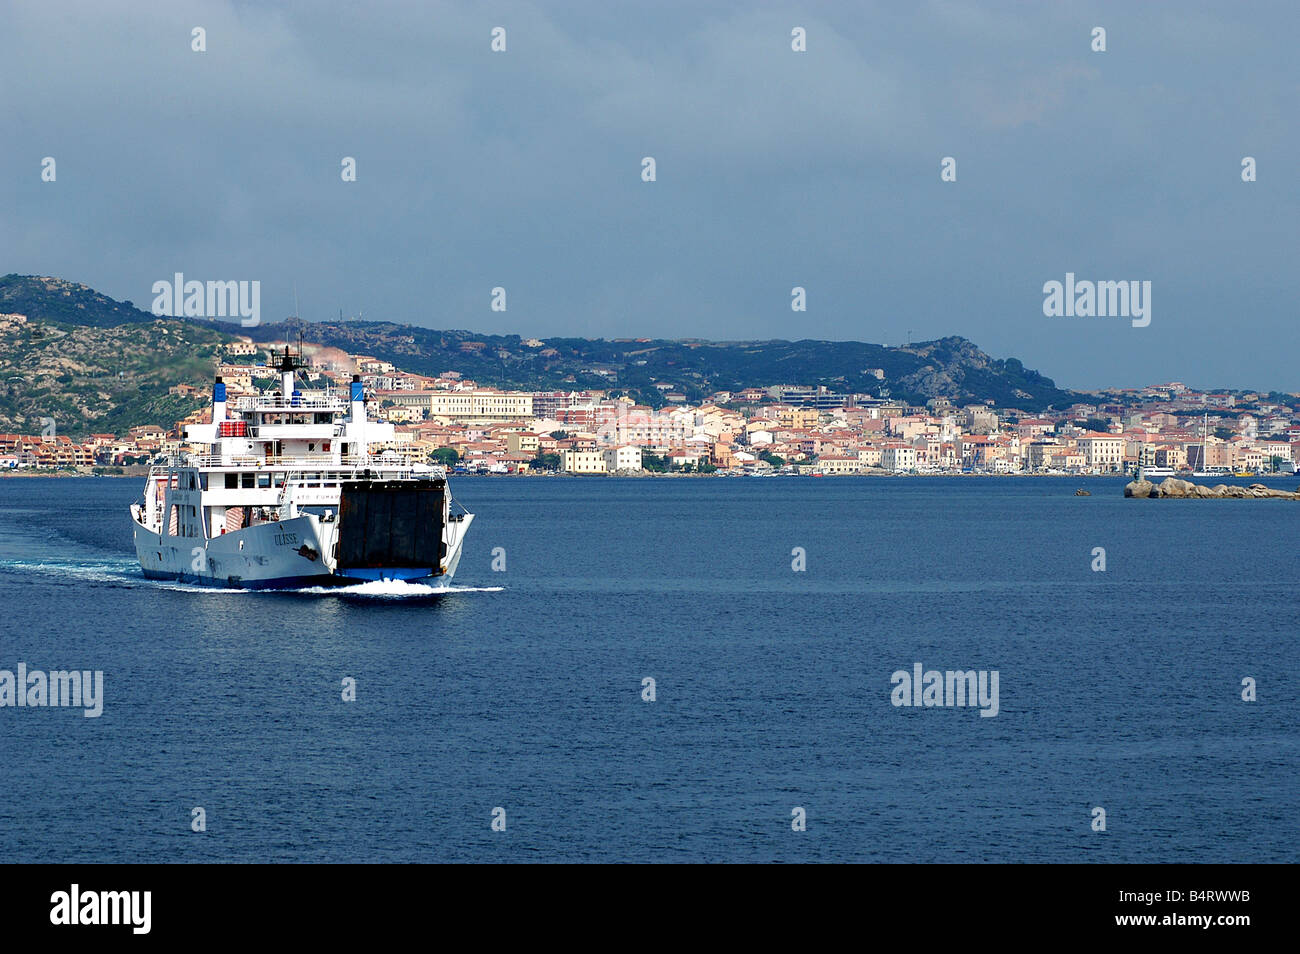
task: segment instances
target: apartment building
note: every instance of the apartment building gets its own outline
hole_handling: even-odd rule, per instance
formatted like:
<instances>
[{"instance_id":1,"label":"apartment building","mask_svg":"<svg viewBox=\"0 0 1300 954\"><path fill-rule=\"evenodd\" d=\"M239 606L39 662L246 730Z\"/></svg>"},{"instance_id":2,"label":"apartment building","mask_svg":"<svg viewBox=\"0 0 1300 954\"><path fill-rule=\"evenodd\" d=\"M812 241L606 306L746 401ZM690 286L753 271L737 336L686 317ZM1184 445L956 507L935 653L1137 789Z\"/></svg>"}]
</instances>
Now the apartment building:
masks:
<instances>
[{"instance_id":1,"label":"apartment building","mask_svg":"<svg viewBox=\"0 0 1300 954\"><path fill-rule=\"evenodd\" d=\"M561 452L561 470L568 473L579 474L605 474L609 472L604 452L595 450L580 450L566 449Z\"/></svg>"},{"instance_id":2,"label":"apartment building","mask_svg":"<svg viewBox=\"0 0 1300 954\"><path fill-rule=\"evenodd\" d=\"M612 473L623 471L640 471L642 467L642 452L640 447L628 445L605 449L601 452L603 457L606 471Z\"/></svg>"},{"instance_id":3,"label":"apartment building","mask_svg":"<svg viewBox=\"0 0 1300 954\"><path fill-rule=\"evenodd\" d=\"M1084 465L1088 470L1109 471L1123 471L1125 443L1123 436L1093 434L1078 439L1077 446L1084 458Z\"/></svg>"},{"instance_id":4,"label":"apartment building","mask_svg":"<svg viewBox=\"0 0 1300 954\"><path fill-rule=\"evenodd\" d=\"M461 392L442 390L422 390L418 391L378 391L378 397L400 406L416 408L422 411L426 418L439 418L459 423L477 423L500 422L519 419L530 419L534 416L532 394L489 390L478 390Z\"/></svg>"},{"instance_id":5,"label":"apartment building","mask_svg":"<svg viewBox=\"0 0 1300 954\"><path fill-rule=\"evenodd\" d=\"M827 475L859 474L865 466L857 456L837 455L824 455L817 460L817 469Z\"/></svg>"},{"instance_id":6,"label":"apartment building","mask_svg":"<svg viewBox=\"0 0 1300 954\"><path fill-rule=\"evenodd\" d=\"M882 448L881 457L881 464L884 469L896 472L914 470L916 466L916 450L912 446L903 444L887 444Z\"/></svg>"},{"instance_id":7,"label":"apartment building","mask_svg":"<svg viewBox=\"0 0 1300 954\"><path fill-rule=\"evenodd\" d=\"M524 431L507 433L505 437L507 448L511 454L527 454L534 457L540 452L540 436L535 433Z\"/></svg>"}]
</instances>

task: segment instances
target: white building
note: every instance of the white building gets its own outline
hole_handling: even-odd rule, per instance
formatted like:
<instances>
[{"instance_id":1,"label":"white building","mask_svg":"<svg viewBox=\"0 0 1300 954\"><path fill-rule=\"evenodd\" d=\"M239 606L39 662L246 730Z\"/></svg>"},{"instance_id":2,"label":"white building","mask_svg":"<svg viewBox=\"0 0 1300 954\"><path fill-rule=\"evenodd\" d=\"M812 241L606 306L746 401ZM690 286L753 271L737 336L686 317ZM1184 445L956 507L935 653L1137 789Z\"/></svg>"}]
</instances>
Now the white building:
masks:
<instances>
[{"instance_id":1,"label":"white building","mask_svg":"<svg viewBox=\"0 0 1300 954\"><path fill-rule=\"evenodd\" d=\"M602 454L606 471L612 473L623 471L640 471L642 467L642 452L640 447L628 445L603 450Z\"/></svg>"},{"instance_id":2,"label":"white building","mask_svg":"<svg viewBox=\"0 0 1300 954\"><path fill-rule=\"evenodd\" d=\"M606 466L604 453L600 451L579 451L566 449L561 452L561 465L560 469L564 472L578 474L605 474L609 471Z\"/></svg>"},{"instance_id":3,"label":"white building","mask_svg":"<svg viewBox=\"0 0 1300 954\"><path fill-rule=\"evenodd\" d=\"M916 449L909 445L888 445L883 448L881 456L881 464L884 469L896 472L914 470L916 466Z\"/></svg>"},{"instance_id":4,"label":"white building","mask_svg":"<svg viewBox=\"0 0 1300 954\"><path fill-rule=\"evenodd\" d=\"M1102 471L1121 471L1124 466L1125 439L1121 436L1094 434L1078 439L1077 445L1084 458L1085 465L1089 470Z\"/></svg>"}]
</instances>

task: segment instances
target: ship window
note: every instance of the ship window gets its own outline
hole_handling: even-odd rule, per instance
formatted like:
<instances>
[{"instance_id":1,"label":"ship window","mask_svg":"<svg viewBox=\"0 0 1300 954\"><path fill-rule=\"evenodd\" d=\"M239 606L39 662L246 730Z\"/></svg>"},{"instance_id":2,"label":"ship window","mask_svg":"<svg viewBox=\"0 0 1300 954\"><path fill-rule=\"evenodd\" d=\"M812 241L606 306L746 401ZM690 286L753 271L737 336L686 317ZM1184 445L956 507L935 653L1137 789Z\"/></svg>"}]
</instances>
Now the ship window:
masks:
<instances>
[{"instance_id":1,"label":"ship window","mask_svg":"<svg viewBox=\"0 0 1300 954\"><path fill-rule=\"evenodd\" d=\"M199 481L200 489L204 491L208 490L208 475L204 473L199 474Z\"/></svg>"},{"instance_id":2,"label":"ship window","mask_svg":"<svg viewBox=\"0 0 1300 954\"><path fill-rule=\"evenodd\" d=\"M225 489L238 489L238 475L234 473L225 473Z\"/></svg>"},{"instance_id":3,"label":"ship window","mask_svg":"<svg viewBox=\"0 0 1300 954\"><path fill-rule=\"evenodd\" d=\"M257 483L259 488L269 488L271 485L271 474L257 474Z\"/></svg>"},{"instance_id":4,"label":"ship window","mask_svg":"<svg viewBox=\"0 0 1300 954\"><path fill-rule=\"evenodd\" d=\"M246 489L250 489L254 487L254 474L248 473L242 475L242 487Z\"/></svg>"}]
</instances>

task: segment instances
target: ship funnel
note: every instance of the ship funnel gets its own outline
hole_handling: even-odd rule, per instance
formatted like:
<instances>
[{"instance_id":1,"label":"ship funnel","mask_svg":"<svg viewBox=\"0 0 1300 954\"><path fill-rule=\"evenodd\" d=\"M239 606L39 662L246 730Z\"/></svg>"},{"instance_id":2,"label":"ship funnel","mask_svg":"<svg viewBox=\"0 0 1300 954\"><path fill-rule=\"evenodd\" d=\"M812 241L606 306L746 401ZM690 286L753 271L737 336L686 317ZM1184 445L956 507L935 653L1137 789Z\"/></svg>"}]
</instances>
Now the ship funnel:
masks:
<instances>
[{"instance_id":1,"label":"ship funnel","mask_svg":"<svg viewBox=\"0 0 1300 954\"><path fill-rule=\"evenodd\" d=\"M368 446L366 441L365 430L366 419L364 404L364 386L358 374L353 374L350 386L350 425L348 430L353 443L352 453L358 457L365 458Z\"/></svg>"},{"instance_id":2,"label":"ship funnel","mask_svg":"<svg viewBox=\"0 0 1300 954\"><path fill-rule=\"evenodd\" d=\"M213 404L212 423L220 423L226 420L226 412L227 398L226 387L221 377L217 376L215 380L213 392Z\"/></svg>"}]
</instances>

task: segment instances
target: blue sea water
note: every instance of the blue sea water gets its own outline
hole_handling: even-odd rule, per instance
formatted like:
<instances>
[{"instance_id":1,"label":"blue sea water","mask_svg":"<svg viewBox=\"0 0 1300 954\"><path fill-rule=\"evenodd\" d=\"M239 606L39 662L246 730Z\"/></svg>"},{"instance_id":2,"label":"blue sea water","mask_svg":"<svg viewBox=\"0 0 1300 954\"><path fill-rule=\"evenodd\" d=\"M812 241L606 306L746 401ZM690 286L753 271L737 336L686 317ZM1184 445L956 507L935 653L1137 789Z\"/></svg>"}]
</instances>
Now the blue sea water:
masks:
<instances>
[{"instance_id":1,"label":"blue sea water","mask_svg":"<svg viewBox=\"0 0 1300 954\"><path fill-rule=\"evenodd\" d=\"M452 490L477 517L453 591L436 596L365 593L242 593L145 582L134 563L126 507L140 492L138 479L0 479L0 669L103 669L106 702L97 720L76 709L0 708L0 852L9 861L101 862L274 861L1023 861L1038 862L1297 861L1300 843L1297 606L1299 504L1283 501L1134 501L1121 498L1122 480L1086 480L1092 497L1073 497L1078 480L1024 478L556 479L462 478ZM927 669L998 670L1000 714L983 719L976 708L895 708L890 674L919 662ZM1257 680L1258 702L1242 701L1242 678ZM791 831L792 808L806 809L807 831ZM204 808L208 830L191 832L192 808ZM1106 832L1092 831L1093 807L1106 809ZM495 807L506 809L506 832L490 830ZM356 702L341 700L344 678L356 679ZM806 571L792 571L793 548L805 549ZM656 701L642 701L643 678L655 679ZM1093 571L1095 547L1105 548L1106 570ZM504 548L505 572L491 569L496 548Z\"/></svg>"}]
</instances>

